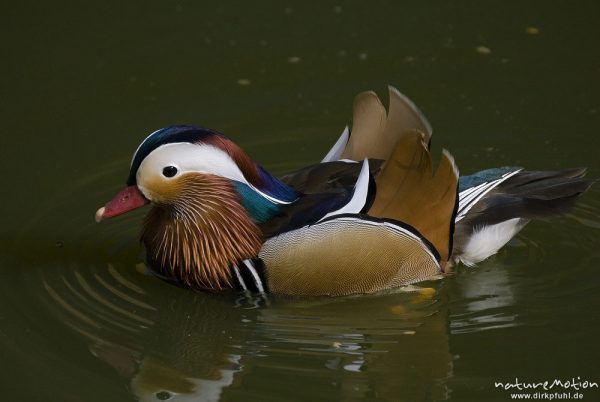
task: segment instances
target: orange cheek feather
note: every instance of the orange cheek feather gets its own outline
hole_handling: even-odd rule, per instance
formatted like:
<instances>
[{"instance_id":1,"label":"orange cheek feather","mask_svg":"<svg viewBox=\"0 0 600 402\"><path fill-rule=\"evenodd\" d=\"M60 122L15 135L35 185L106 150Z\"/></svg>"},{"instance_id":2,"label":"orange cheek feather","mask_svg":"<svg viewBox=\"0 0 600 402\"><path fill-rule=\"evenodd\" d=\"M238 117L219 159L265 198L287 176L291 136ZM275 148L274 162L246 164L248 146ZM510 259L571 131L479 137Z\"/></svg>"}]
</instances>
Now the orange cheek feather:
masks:
<instances>
[{"instance_id":1,"label":"orange cheek feather","mask_svg":"<svg viewBox=\"0 0 600 402\"><path fill-rule=\"evenodd\" d=\"M154 202L160 204L170 204L177 200L178 196L180 195L184 185L184 175L183 175L173 179L167 180L157 177L153 177L146 180L144 190L149 198Z\"/></svg>"}]
</instances>

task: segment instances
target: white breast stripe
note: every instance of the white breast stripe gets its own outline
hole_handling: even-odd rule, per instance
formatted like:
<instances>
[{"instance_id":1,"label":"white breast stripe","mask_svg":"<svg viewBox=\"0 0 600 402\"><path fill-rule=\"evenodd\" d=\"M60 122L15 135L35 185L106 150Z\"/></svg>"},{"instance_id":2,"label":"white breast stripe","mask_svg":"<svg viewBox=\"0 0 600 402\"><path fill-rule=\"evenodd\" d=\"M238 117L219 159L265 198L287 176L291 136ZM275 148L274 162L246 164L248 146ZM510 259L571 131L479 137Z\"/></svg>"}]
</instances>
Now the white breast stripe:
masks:
<instances>
[{"instance_id":1,"label":"white breast stripe","mask_svg":"<svg viewBox=\"0 0 600 402\"><path fill-rule=\"evenodd\" d=\"M319 222L331 216L349 213L359 213L365 205L367 201L369 186L369 176L370 178L369 164L367 159L364 159L361 171L355 185L353 195L349 202L339 209L328 213L324 217L319 220Z\"/></svg>"},{"instance_id":2,"label":"white breast stripe","mask_svg":"<svg viewBox=\"0 0 600 402\"><path fill-rule=\"evenodd\" d=\"M247 291L247 288L239 271L239 269L237 265L234 265L233 268L237 278L244 291Z\"/></svg>"},{"instance_id":3,"label":"white breast stripe","mask_svg":"<svg viewBox=\"0 0 600 402\"><path fill-rule=\"evenodd\" d=\"M519 173L522 169L519 169L505 174L500 178L495 180L478 186L477 190L470 193L462 199L460 194L459 196L459 206L457 216L455 222L462 220L469 210L483 197L490 191L509 178ZM467 191L466 189L463 193Z\"/></svg>"},{"instance_id":4,"label":"white breast stripe","mask_svg":"<svg viewBox=\"0 0 600 402\"><path fill-rule=\"evenodd\" d=\"M321 163L334 161L339 160L347 144L349 137L349 129L347 125L339 138L330 150L323 159Z\"/></svg>"},{"instance_id":5,"label":"white breast stripe","mask_svg":"<svg viewBox=\"0 0 600 402\"><path fill-rule=\"evenodd\" d=\"M254 278L256 283L257 288L260 293L264 293L264 288L261 280L260 277L256 271L252 264L249 260L243 260L244 263Z\"/></svg>"}]
</instances>

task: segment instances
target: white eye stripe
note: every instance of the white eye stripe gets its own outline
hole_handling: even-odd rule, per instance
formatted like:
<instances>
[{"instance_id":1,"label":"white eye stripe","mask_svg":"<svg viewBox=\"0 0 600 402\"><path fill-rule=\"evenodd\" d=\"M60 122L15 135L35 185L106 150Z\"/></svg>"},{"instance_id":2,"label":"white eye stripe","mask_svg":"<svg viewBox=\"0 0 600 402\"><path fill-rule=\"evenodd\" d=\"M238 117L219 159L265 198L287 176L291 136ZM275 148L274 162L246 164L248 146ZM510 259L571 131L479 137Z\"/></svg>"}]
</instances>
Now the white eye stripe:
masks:
<instances>
[{"instance_id":1,"label":"white eye stripe","mask_svg":"<svg viewBox=\"0 0 600 402\"><path fill-rule=\"evenodd\" d=\"M171 143L160 146L150 153L142 162L136 174L137 182L140 188L147 188L147 181L158 174L163 177L162 172L165 166L175 166L178 170L178 175L188 172L198 172L216 175L232 180L240 182L247 185L266 199L272 202L282 204L289 204L290 202L280 200L261 191L249 183L236 163L226 152L212 145L204 144L180 143Z\"/></svg>"},{"instance_id":2,"label":"white eye stripe","mask_svg":"<svg viewBox=\"0 0 600 402\"><path fill-rule=\"evenodd\" d=\"M247 183L243 174L235 162L223 151L211 145L203 144L179 143L170 143L161 146L151 152L141 163L136 176L143 182L146 177L150 177L158 172L162 172L162 169L167 166L174 166L178 167L179 173L192 172L200 172L218 175L229 179Z\"/></svg>"}]
</instances>

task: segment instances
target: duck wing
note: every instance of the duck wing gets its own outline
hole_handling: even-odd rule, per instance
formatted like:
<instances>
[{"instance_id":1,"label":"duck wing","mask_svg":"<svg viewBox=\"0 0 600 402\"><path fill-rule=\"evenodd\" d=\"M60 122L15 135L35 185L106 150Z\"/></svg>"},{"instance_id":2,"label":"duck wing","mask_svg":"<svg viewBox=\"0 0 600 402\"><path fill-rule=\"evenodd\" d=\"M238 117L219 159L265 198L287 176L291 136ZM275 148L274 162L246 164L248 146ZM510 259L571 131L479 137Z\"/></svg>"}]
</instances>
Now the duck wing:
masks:
<instances>
[{"instance_id":1,"label":"duck wing","mask_svg":"<svg viewBox=\"0 0 600 402\"><path fill-rule=\"evenodd\" d=\"M316 222L288 231L281 232L264 242L259 256L264 263L269 288L276 293L303 295L342 295L373 292L433 278L441 273L450 253L454 215L456 210L458 172L449 153L444 153L437 171L432 175L430 156L423 133L413 130L405 133L397 143L390 159L376 178L377 188L371 207L367 196L358 203L349 202L342 208L328 213ZM356 183L353 200L361 187ZM365 161L361 172L369 172Z\"/></svg>"},{"instance_id":2,"label":"duck wing","mask_svg":"<svg viewBox=\"0 0 600 402\"><path fill-rule=\"evenodd\" d=\"M268 238L290 230L313 224L331 215L345 213L358 213L364 211L371 205L375 191L375 186L369 161L365 160L361 163L354 163L335 162L318 165L314 168L306 169L296 175L296 191L303 190L300 198L292 203L281 207L281 211L278 215L259 225L264 237ZM294 184L294 180L289 180L287 184Z\"/></svg>"},{"instance_id":3,"label":"duck wing","mask_svg":"<svg viewBox=\"0 0 600 402\"><path fill-rule=\"evenodd\" d=\"M321 193L340 188L352 189L357 180L362 168L360 163L353 161L334 161L310 165L292 173L281 177L282 181L296 190L304 194L314 194ZM369 159L370 176L375 177L379 172L384 162L383 160Z\"/></svg>"}]
</instances>

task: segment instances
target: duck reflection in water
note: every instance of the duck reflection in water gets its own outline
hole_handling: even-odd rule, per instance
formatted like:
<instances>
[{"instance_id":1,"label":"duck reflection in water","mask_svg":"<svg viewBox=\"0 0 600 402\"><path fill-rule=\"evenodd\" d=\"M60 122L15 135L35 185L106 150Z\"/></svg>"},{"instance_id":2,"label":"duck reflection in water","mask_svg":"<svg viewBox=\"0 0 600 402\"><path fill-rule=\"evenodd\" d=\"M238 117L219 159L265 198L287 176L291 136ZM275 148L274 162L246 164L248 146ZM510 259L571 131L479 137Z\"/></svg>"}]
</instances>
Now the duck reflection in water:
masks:
<instances>
[{"instance_id":1,"label":"duck reflection in water","mask_svg":"<svg viewBox=\"0 0 600 402\"><path fill-rule=\"evenodd\" d=\"M291 399L312 400L316 393L329 400L377 396L388 400L445 399L449 393L445 382L452 374L452 360L448 340L448 318L445 289L437 282L434 288L415 287L409 292L396 293L353 298L309 300L271 297L266 307L264 300L237 298L231 295L198 294L187 292L171 292L157 308L153 323L142 338L150 343L124 346L111 342L95 342L91 348L94 355L111 366L128 381L131 390L140 401L212 401L243 398L248 395L290 395ZM298 376L314 376L315 388L298 389Z\"/></svg>"}]
</instances>

